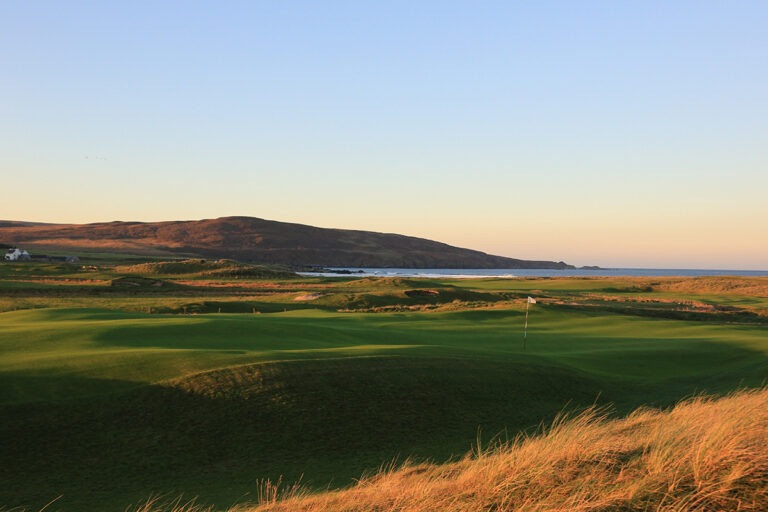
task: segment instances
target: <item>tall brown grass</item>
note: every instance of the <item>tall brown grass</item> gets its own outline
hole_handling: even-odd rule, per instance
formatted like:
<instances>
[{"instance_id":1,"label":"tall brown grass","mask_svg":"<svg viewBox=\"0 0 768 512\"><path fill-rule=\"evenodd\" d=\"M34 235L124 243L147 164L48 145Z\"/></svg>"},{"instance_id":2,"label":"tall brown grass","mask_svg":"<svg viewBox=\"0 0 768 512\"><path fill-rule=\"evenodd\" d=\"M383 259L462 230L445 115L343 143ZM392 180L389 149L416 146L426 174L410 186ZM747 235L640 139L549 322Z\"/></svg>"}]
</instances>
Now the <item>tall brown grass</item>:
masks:
<instances>
[{"instance_id":1,"label":"tall brown grass","mask_svg":"<svg viewBox=\"0 0 768 512\"><path fill-rule=\"evenodd\" d=\"M718 399L700 397L687 400L667 411L640 409L623 419L609 419L603 411L593 409L571 417L562 416L538 435L524 436L488 449L477 450L460 461L442 465L421 464L383 470L345 490L308 494L295 486L282 493L277 486L265 484L260 496L261 504L237 506L229 512L309 512L330 511L369 512L400 511L404 512L533 511L644 511L667 512L698 511L768 511L768 389L742 392ZM201 512L206 509L192 507L174 508L175 512ZM154 512L160 509L149 507L140 512Z\"/></svg>"},{"instance_id":2,"label":"tall brown grass","mask_svg":"<svg viewBox=\"0 0 768 512\"><path fill-rule=\"evenodd\" d=\"M729 294L760 297L768 297L768 278L763 276L751 277L725 276L703 276L701 277L673 278L664 278L652 280L644 279L654 291L662 291L691 294Z\"/></svg>"}]
</instances>

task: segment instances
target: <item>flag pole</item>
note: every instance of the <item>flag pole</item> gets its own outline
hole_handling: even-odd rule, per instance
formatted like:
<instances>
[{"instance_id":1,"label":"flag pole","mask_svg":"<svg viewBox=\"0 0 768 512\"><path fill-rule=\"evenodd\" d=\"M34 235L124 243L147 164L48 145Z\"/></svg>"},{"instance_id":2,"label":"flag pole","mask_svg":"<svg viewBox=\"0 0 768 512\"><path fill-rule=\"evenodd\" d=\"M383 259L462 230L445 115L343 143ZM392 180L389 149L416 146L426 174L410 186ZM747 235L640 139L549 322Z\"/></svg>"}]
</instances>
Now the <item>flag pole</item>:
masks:
<instances>
[{"instance_id":1,"label":"flag pole","mask_svg":"<svg viewBox=\"0 0 768 512\"><path fill-rule=\"evenodd\" d=\"M527 342L527 330L528 314L530 305L530 301L529 299L526 303L526 313L525 320L524 333L524 337L523 350L527 349L526 348Z\"/></svg>"}]
</instances>

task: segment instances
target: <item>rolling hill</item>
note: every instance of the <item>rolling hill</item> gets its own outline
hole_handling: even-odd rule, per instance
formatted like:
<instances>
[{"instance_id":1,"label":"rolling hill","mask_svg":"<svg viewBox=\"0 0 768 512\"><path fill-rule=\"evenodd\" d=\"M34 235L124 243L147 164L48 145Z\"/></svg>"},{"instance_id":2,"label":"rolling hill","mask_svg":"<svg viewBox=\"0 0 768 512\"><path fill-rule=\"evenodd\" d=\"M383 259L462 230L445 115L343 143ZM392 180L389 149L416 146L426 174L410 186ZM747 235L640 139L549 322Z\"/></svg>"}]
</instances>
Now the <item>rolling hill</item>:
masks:
<instances>
[{"instance_id":1,"label":"rolling hill","mask_svg":"<svg viewBox=\"0 0 768 512\"><path fill-rule=\"evenodd\" d=\"M358 267L444 268L540 268L563 269L574 267L563 262L523 260L491 255L478 251L456 247L430 240L402 235L354 230L332 229L246 217L225 217L214 219L191 221L145 222L116 222L85 224L48 224L0 220L0 243L42 250L94 251L165 255L193 255L214 258L231 258L243 261L274 264Z\"/></svg>"}]
</instances>

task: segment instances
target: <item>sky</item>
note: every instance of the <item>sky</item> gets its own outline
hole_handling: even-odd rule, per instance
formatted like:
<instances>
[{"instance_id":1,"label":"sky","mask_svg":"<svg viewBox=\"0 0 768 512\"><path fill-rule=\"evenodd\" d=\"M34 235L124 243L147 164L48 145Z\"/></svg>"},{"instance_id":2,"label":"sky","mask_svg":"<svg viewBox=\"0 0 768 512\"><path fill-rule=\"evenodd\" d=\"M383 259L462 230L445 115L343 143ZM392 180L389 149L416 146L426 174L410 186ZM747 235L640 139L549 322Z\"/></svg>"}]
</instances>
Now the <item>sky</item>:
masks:
<instances>
[{"instance_id":1,"label":"sky","mask_svg":"<svg viewBox=\"0 0 768 512\"><path fill-rule=\"evenodd\" d=\"M241 215L320 226L403 233L515 258L561 260L574 264L616 267L768 269L768 1L649 1L603 2L215 1L48 2L0 0L0 219L71 223L197 219Z\"/></svg>"}]
</instances>

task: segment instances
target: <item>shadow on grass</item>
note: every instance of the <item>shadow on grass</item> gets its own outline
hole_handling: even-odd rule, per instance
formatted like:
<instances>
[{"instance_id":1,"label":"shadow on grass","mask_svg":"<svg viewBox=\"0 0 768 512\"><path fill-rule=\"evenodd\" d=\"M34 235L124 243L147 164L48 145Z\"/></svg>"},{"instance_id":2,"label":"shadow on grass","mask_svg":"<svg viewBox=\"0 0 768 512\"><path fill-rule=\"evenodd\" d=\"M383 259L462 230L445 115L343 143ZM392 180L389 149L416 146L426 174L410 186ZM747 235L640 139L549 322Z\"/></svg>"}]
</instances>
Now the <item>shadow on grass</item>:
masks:
<instances>
[{"instance_id":1,"label":"shadow on grass","mask_svg":"<svg viewBox=\"0 0 768 512\"><path fill-rule=\"evenodd\" d=\"M200 495L203 500L226 506L254 489L258 478L300 479L312 486L346 485L363 473L397 457L435 458L441 460L468 452L479 431L496 434L506 428L529 427L561 410L566 403L589 405L604 387L597 382L567 370L487 361L390 357L303 361L251 365L204 373L161 386L154 385L121 393L76 400L2 407L1 437L10 441L0 454L0 503L36 507L63 493L57 504L60 510L119 511L154 492ZM67 386L119 388L133 384L74 378ZM36 377L28 377L27 386L43 387L63 384Z\"/></svg>"},{"instance_id":2,"label":"shadow on grass","mask_svg":"<svg viewBox=\"0 0 768 512\"><path fill-rule=\"evenodd\" d=\"M61 494L57 510L116 512L154 493L197 495L205 502L223 506L246 499L260 478L299 480L315 487L348 485L355 478L396 457L431 458L440 461L468 452L480 429L486 439L495 433L535 429L540 422L547 422L565 408L578 409L596 403L616 403L619 414L645 403L668 404L697 391L724 392L740 385L756 385L768 366L765 355L734 347L734 357L746 357L757 363L744 368L750 375L720 375L716 380L682 379L640 384L611 380L525 357L515 361L390 357L330 359L248 365L207 372L173 382L75 400L1 407L0 435L5 445L0 454L0 504L39 507ZM66 379L16 375L20 385L40 388L66 386L119 391L134 383L77 378Z\"/></svg>"}]
</instances>

